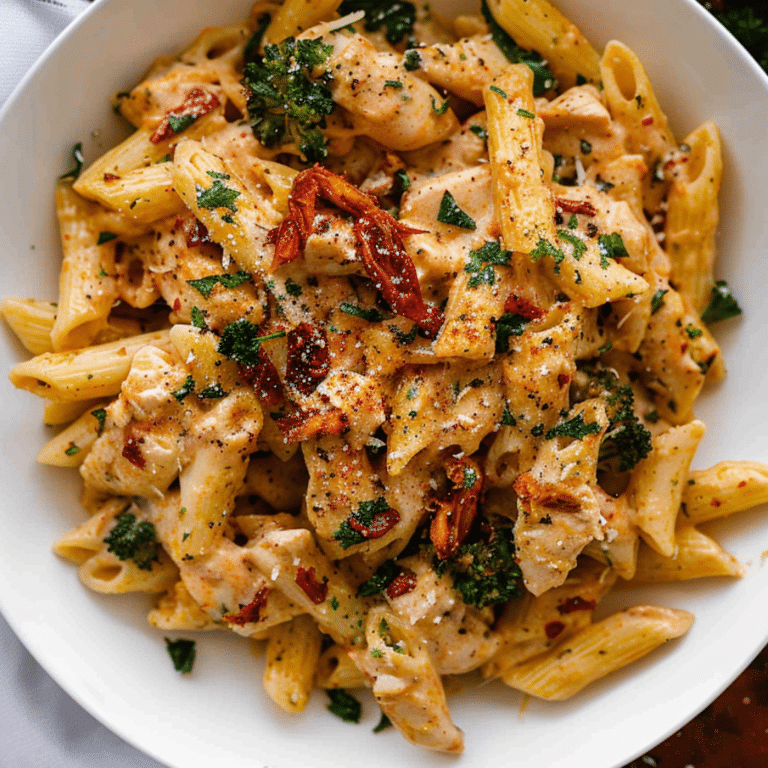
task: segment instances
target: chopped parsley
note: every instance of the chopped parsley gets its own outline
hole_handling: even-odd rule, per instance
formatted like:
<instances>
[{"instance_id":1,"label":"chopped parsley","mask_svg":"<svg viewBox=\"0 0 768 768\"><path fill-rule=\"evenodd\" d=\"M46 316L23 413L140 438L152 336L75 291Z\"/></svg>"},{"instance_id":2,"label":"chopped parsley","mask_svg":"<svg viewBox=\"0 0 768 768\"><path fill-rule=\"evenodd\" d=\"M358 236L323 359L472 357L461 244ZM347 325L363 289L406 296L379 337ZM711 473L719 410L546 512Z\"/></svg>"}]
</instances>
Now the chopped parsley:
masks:
<instances>
[{"instance_id":1,"label":"chopped parsley","mask_svg":"<svg viewBox=\"0 0 768 768\"><path fill-rule=\"evenodd\" d=\"M98 423L97 430L97 436L101 435L104 429L106 421L107 415L107 411L103 408L99 408L91 411L91 415L95 417Z\"/></svg>"},{"instance_id":2,"label":"chopped parsley","mask_svg":"<svg viewBox=\"0 0 768 768\"><path fill-rule=\"evenodd\" d=\"M191 312L191 322L193 326L199 329L206 329L207 326L203 312L196 306L193 306Z\"/></svg>"},{"instance_id":3,"label":"chopped parsley","mask_svg":"<svg viewBox=\"0 0 768 768\"><path fill-rule=\"evenodd\" d=\"M519 109L518 109L516 114L519 116L524 117L529 119L533 119L535 118L535 114L525 109L521 108Z\"/></svg>"},{"instance_id":4,"label":"chopped parsley","mask_svg":"<svg viewBox=\"0 0 768 768\"><path fill-rule=\"evenodd\" d=\"M583 138L580 142L580 147L582 154L591 154L592 150L592 144L585 140Z\"/></svg>"},{"instance_id":5,"label":"chopped parsley","mask_svg":"<svg viewBox=\"0 0 768 768\"><path fill-rule=\"evenodd\" d=\"M490 31L493 41L510 63L524 63L533 71L533 93L535 97L543 96L546 91L557 86L557 81L543 57L536 51L527 51L519 46L500 24L496 20L492 14L485 0L481 4L481 10Z\"/></svg>"},{"instance_id":6,"label":"chopped parsley","mask_svg":"<svg viewBox=\"0 0 768 768\"><path fill-rule=\"evenodd\" d=\"M509 351L509 340L510 336L521 336L525 329L527 323L527 319L515 313L505 313L495 322L495 349L496 353L505 353Z\"/></svg>"},{"instance_id":7,"label":"chopped parsley","mask_svg":"<svg viewBox=\"0 0 768 768\"><path fill-rule=\"evenodd\" d=\"M489 89L506 100L508 97L506 92L494 85L491 85Z\"/></svg>"},{"instance_id":8,"label":"chopped parsley","mask_svg":"<svg viewBox=\"0 0 768 768\"><path fill-rule=\"evenodd\" d=\"M361 584L358 590L358 595L365 597L375 596L387 587L400 573L400 567L396 564L394 559L388 559L380 566L377 569L371 577Z\"/></svg>"},{"instance_id":9,"label":"chopped parsley","mask_svg":"<svg viewBox=\"0 0 768 768\"><path fill-rule=\"evenodd\" d=\"M215 208L225 208L233 212L237 212L237 208L234 203L235 199L240 196L240 192L230 188L225 185L220 178L215 178L211 187L205 189L199 185L196 186L196 200L198 205L202 208L212 209Z\"/></svg>"},{"instance_id":10,"label":"chopped parsley","mask_svg":"<svg viewBox=\"0 0 768 768\"><path fill-rule=\"evenodd\" d=\"M365 309L348 302L342 302L339 306L339 310L344 313L371 322L379 322L384 319L382 313L376 308Z\"/></svg>"},{"instance_id":11,"label":"chopped parsley","mask_svg":"<svg viewBox=\"0 0 768 768\"><path fill-rule=\"evenodd\" d=\"M557 233L560 239L570 244L573 248L572 256L577 261L579 261L587 250L587 244L576 235L566 230L558 230Z\"/></svg>"},{"instance_id":12,"label":"chopped parsley","mask_svg":"<svg viewBox=\"0 0 768 768\"><path fill-rule=\"evenodd\" d=\"M415 71L421 68L421 56L417 50L412 49L405 52L403 63L404 68L408 71Z\"/></svg>"},{"instance_id":13,"label":"chopped parsley","mask_svg":"<svg viewBox=\"0 0 768 768\"><path fill-rule=\"evenodd\" d=\"M394 177L398 182L401 190L404 192L410 189L411 185L411 180L406 170L399 169L394 173Z\"/></svg>"},{"instance_id":14,"label":"chopped parsley","mask_svg":"<svg viewBox=\"0 0 768 768\"><path fill-rule=\"evenodd\" d=\"M97 241L97 245L101 245L106 243L117 238L118 235L111 232L103 231L99 233Z\"/></svg>"},{"instance_id":15,"label":"chopped parsley","mask_svg":"<svg viewBox=\"0 0 768 768\"><path fill-rule=\"evenodd\" d=\"M712 297L709 304L701 316L702 321L709 324L738 316L742 314L742 310L732 293L726 281L718 280L712 288Z\"/></svg>"},{"instance_id":16,"label":"chopped parsley","mask_svg":"<svg viewBox=\"0 0 768 768\"><path fill-rule=\"evenodd\" d=\"M264 12L258 20L258 24L253 34L244 48L243 55L245 62L251 62L258 58L258 52L262 42L263 37L272 20L271 14Z\"/></svg>"},{"instance_id":17,"label":"chopped parsley","mask_svg":"<svg viewBox=\"0 0 768 768\"><path fill-rule=\"evenodd\" d=\"M464 467L463 474L463 488L468 489L472 488L478 479L477 472L471 467Z\"/></svg>"},{"instance_id":18,"label":"chopped parsley","mask_svg":"<svg viewBox=\"0 0 768 768\"><path fill-rule=\"evenodd\" d=\"M217 347L219 353L243 365L256 365L259 361L259 351L262 342L286 336L286 331L280 331L262 336L258 326L249 322L245 317L225 326Z\"/></svg>"},{"instance_id":19,"label":"chopped parsley","mask_svg":"<svg viewBox=\"0 0 768 768\"><path fill-rule=\"evenodd\" d=\"M494 285L496 277L494 265L504 266L508 265L511 251L502 249L498 241L490 241L485 243L478 249L470 251L470 258L463 270L471 275L467 283L468 287L475 288L484 283L490 285Z\"/></svg>"},{"instance_id":20,"label":"chopped parsley","mask_svg":"<svg viewBox=\"0 0 768 768\"><path fill-rule=\"evenodd\" d=\"M438 575L447 574L451 576L454 588L458 591L465 603L481 609L487 606L510 601L522 594L522 574L515 561L515 549L512 522L499 516L488 515L480 519L480 524L453 557L435 561L435 569Z\"/></svg>"},{"instance_id":21,"label":"chopped parsley","mask_svg":"<svg viewBox=\"0 0 768 768\"><path fill-rule=\"evenodd\" d=\"M415 340L418 330L418 326L414 325L407 333L401 330L395 325L391 325L389 328L398 344L405 346L409 345Z\"/></svg>"},{"instance_id":22,"label":"chopped parsley","mask_svg":"<svg viewBox=\"0 0 768 768\"><path fill-rule=\"evenodd\" d=\"M438 221L445 224L458 227L472 231L476 230L476 222L465 212L458 206L455 199L450 192L446 190L441 200L437 218Z\"/></svg>"},{"instance_id":23,"label":"chopped parsley","mask_svg":"<svg viewBox=\"0 0 768 768\"><path fill-rule=\"evenodd\" d=\"M181 639L173 641L166 637L165 640L167 650L172 660L175 670L184 674L189 674L192 670L196 656L195 641L186 639Z\"/></svg>"},{"instance_id":24,"label":"chopped parsley","mask_svg":"<svg viewBox=\"0 0 768 768\"><path fill-rule=\"evenodd\" d=\"M514 416L510 410L508 403L505 403L504 409L500 423L503 426L516 426L517 422Z\"/></svg>"},{"instance_id":25,"label":"chopped parsley","mask_svg":"<svg viewBox=\"0 0 768 768\"><path fill-rule=\"evenodd\" d=\"M489 136L488 131L480 125L473 125L468 129L472 132L477 135L480 139L487 140Z\"/></svg>"},{"instance_id":26,"label":"chopped parsley","mask_svg":"<svg viewBox=\"0 0 768 768\"><path fill-rule=\"evenodd\" d=\"M82 449L77 445L73 442L70 442L69 447L64 451L66 456L71 456L79 453Z\"/></svg>"},{"instance_id":27,"label":"chopped parsley","mask_svg":"<svg viewBox=\"0 0 768 768\"><path fill-rule=\"evenodd\" d=\"M328 689L326 692L330 700L330 704L326 707L330 712L346 722L359 723L362 711L362 707L359 701L342 689Z\"/></svg>"},{"instance_id":28,"label":"chopped parsley","mask_svg":"<svg viewBox=\"0 0 768 768\"><path fill-rule=\"evenodd\" d=\"M333 532L332 538L338 542L343 549L362 543L368 539L350 525L349 519L353 519L364 527L369 527L377 514L385 512L389 509L389 505L383 496L374 500L359 502L357 512L353 513L347 520L343 521L338 529Z\"/></svg>"},{"instance_id":29,"label":"chopped parsley","mask_svg":"<svg viewBox=\"0 0 768 768\"><path fill-rule=\"evenodd\" d=\"M158 541L155 526L150 521L138 521L134 514L124 511L115 517L115 525L103 541L108 545L107 551L113 553L122 561L131 559L141 570L152 570L152 562L159 562L158 555Z\"/></svg>"},{"instance_id":30,"label":"chopped parsley","mask_svg":"<svg viewBox=\"0 0 768 768\"><path fill-rule=\"evenodd\" d=\"M332 46L324 45L321 40L298 40L290 37L278 44L269 44L264 47L264 59L260 62L250 62L245 65L243 84L248 95L247 104L250 124L257 140L267 148L294 144L308 162L317 162L327 156L327 147L320 129L326 126L326 118L335 109L326 74L318 78L313 75L315 68L325 63L333 51Z\"/></svg>"},{"instance_id":31,"label":"chopped parsley","mask_svg":"<svg viewBox=\"0 0 768 768\"><path fill-rule=\"evenodd\" d=\"M196 120L198 116L194 114L175 115L171 114L168 116L169 124L168 122L170 128L173 133L181 133L193 124Z\"/></svg>"},{"instance_id":32,"label":"chopped parsley","mask_svg":"<svg viewBox=\"0 0 768 768\"><path fill-rule=\"evenodd\" d=\"M599 367L589 373L593 396L600 397L604 401L609 423L600 445L598 458L601 468L605 468L618 458L618 466L613 467L614 471L624 472L630 470L640 461L648 456L652 448L652 435L643 425L634 410L634 394L630 385L620 386L617 377L608 369Z\"/></svg>"},{"instance_id":33,"label":"chopped parsley","mask_svg":"<svg viewBox=\"0 0 768 768\"><path fill-rule=\"evenodd\" d=\"M72 150L72 155L75 165L73 169L63 174L59 177L61 180L68 179L76 180L82 171L84 161L84 157L82 151L82 143L78 142L74 146Z\"/></svg>"},{"instance_id":34,"label":"chopped parsley","mask_svg":"<svg viewBox=\"0 0 768 768\"><path fill-rule=\"evenodd\" d=\"M601 234L598 238L598 247L600 254L600 265L603 269L607 269L609 265L608 258L616 259L630 256L619 233L615 232L611 234Z\"/></svg>"},{"instance_id":35,"label":"chopped parsley","mask_svg":"<svg viewBox=\"0 0 768 768\"><path fill-rule=\"evenodd\" d=\"M171 394L181 403L190 393L194 392L195 382L192 375L187 375L184 383L180 389Z\"/></svg>"},{"instance_id":36,"label":"chopped parsley","mask_svg":"<svg viewBox=\"0 0 768 768\"><path fill-rule=\"evenodd\" d=\"M392 727L392 723L388 716L382 712L381 717L379 722L373 729L373 733L378 733L390 727Z\"/></svg>"},{"instance_id":37,"label":"chopped parsley","mask_svg":"<svg viewBox=\"0 0 768 768\"><path fill-rule=\"evenodd\" d=\"M589 435L594 434L598 434L601 430L600 424L596 422L589 423L585 423L583 413L580 413L576 416L568 421L562 422L549 430L544 437L548 440L558 437L569 437L580 440Z\"/></svg>"},{"instance_id":38,"label":"chopped parsley","mask_svg":"<svg viewBox=\"0 0 768 768\"><path fill-rule=\"evenodd\" d=\"M687 334L690 339L700 338L704 333L703 329L695 327L691 323L685 329Z\"/></svg>"},{"instance_id":39,"label":"chopped parsley","mask_svg":"<svg viewBox=\"0 0 768 768\"><path fill-rule=\"evenodd\" d=\"M202 294L205 298L209 297L215 285L220 284L226 288L234 288L245 282L251 280L251 274L244 270L240 270L234 273L225 273L217 275L213 275L198 279L188 280L186 282Z\"/></svg>"},{"instance_id":40,"label":"chopped parsley","mask_svg":"<svg viewBox=\"0 0 768 768\"><path fill-rule=\"evenodd\" d=\"M216 382L199 391L198 397L205 399L220 399L226 397L228 393L224 391L220 382Z\"/></svg>"},{"instance_id":41,"label":"chopped parsley","mask_svg":"<svg viewBox=\"0 0 768 768\"><path fill-rule=\"evenodd\" d=\"M442 104L438 107L433 95L430 97L432 105L432 111L436 116L440 116L447 112L449 107L449 103L447 100L442 102Z\"/></svg>"},{"instance_id":42,"label":"chopped parsley","mask_svg":"<svg viewBox=\"0 0 768 768\"><path fill-rule=\"evenodd\" d=\"M664 297L667 292L668 294L668 289L658 289L652 297L651 302L651 315L655 314L664 304Z\"/></svg>"},{"instance_id":43,"label":"chopped parsley","mask_svg":"<svg viewBox=\"0 0 768 768\"><path fill-rule=\"evenodd\" d=\"M291 278L290 277L285 280L285 289L288 294L293 297L297 297L302 295L303 291L302 286Z\"/></svg>"},{"instance_id":44,"label":"chopped parsley","mask_svg":"<svg viewBox=\"0 0 768 768\"><path fill-rule=\"evenodd\" d=\"M565 259L565 253L554 245L542 237L540 237L537 245L530 253L531 260L535 262L544 257L549 256L553 257L555 265L554 271L557 275L560 270L559 264ZM575 254L575 246L574 251Z\"/></svg>"},{"instance_id":45,"label":"chopped parsley","mask_svg":"<svg viewBox=\"0 0 768 768\"><path fill-rule=\"evenodd\" d=\"M386 40L392 45L397 45L407 38L411 38L416 18L416 7L413 3L402 0L396 0L392 2L385 2L381 0L344 0L339 7L338 11L341 16L360 11L365 11L364 24L365 29L369 31L376 31L383 28Z\"/></svg>"}]
</instances>

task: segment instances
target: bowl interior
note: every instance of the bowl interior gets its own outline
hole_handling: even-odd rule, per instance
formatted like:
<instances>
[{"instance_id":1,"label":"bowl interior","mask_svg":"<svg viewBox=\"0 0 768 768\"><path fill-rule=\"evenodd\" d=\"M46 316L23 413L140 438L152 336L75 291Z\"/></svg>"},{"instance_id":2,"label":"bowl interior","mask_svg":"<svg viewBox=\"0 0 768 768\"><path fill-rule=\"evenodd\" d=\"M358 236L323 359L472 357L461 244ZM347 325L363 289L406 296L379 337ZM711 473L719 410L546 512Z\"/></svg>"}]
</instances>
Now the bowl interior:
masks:
<instances>
[{"instance_id":1,"label":"bowl interior","mask_svg":"<svg viewBox=\"0 0 768 768\"><path fill-rule=\"evenodd\" d=\"M51 434L41 423L42 408L31 396L14 390L4 376L0 382L4 460L1 465L0 608L20 638L46 669L82 705L119 735L172 767L191 768L217 761L231 766L357 766L362 758L370 768L389 768L392 764L445 765L446 758L417 751L392 732L371 733L380 713L371 698L365 699L362 725L343 724L325 711L324 695L316 693L305 715L290 718L277 711L261 690L262 661L240 637L210 634L198 638L198 657L194 674L181 678L168 662L162 636L144 621L150 601L136 596L108 598L82 588L74 569L51 554L51 543L81 520L76 473L35 465L34 456ZM761 203L768 198L768 154L763 149L768 112L768 80L737 44L692 0L604 0L597 14L587 0L562 0L558 4L599 47L615 37L631 45L641 57L679 139L705 119L715 119L723 134L726 164L717 277L728 280L744 310L744 317L715 328L729 367L728 381L704 394L697 412L709 428L694 465L702 467L726 458L768 460L768 436L763 426L768 351L759 334L768 321L760 286L768 282L768 235ZM612 596L609 609L645 602L691 609L698 619L689 635L565 703L527 702L500 684L468 685L450 696L453 718L468 734L463 765L485 765L495 761L544 768L586 765L601 768L620 766L667 735L714 699L768 640L768 626L752 608L768 599L768 571L760 567L768 519L760 509L710 527L748 567L746 578L736 583L711 580L652 588L626 587ZM179 48L203 27L243 19L251 5L244 0L189 4L183 0L101 0L55 44L0 115L0 251L3 255L3 294L55 300L60 250L51 200L55 179L70 166L70 148L80 140L90 161L126 133L108 105L111 94L135 83L153 57ZM5 327L0 332L0 358L6 369L27 356ZM463 0L443 0L432 5L448 14L469 8Z\"/></svg>"}]
</instances>

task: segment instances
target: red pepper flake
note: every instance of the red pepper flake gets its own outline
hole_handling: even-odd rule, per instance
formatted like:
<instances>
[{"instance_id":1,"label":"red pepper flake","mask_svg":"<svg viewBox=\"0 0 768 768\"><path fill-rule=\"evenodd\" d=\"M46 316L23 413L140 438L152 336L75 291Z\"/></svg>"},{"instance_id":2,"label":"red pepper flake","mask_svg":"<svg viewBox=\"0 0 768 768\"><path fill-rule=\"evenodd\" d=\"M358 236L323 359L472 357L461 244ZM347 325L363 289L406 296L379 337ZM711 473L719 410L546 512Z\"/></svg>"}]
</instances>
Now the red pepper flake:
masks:
<instances>
[{"instance_id":1,"label":"red pepper flake","mask_svg":"<svg viewBox=\"0 0 768 768\"><path fill-rule=\"evenodd\" d=\"M466 457L459 459L450 456L445 462L445 470L452 487L444 498L436 499L431 506L436 510L430 528L430 538L435 547L438 558L444 559L456 553L466 537L477 514L477 508L483 484L483 473L478 463Z\"/></svg>"},{"instance_id":2,"label":"red pepper flake","mask_svg":"<svg viewBox=\"0 0 768 768\"><path fill-rule=\"evenodd\" d=\"M738 488L742 488L746 486L747 485L747 481L745 480L740 481L737 486Z\"/></svg>"},{"instance_id":3,"label":"red pepper flake","mask_svg":"<svg viewBox=\"0 0 768 768\"><path fill-rule=\"evenodd\" d=\"M126 437L122 451L122 456L139 469L143 470L146 466L146 461L142 453L139 444L144 440L141 438L137 439L132 434Z\"/></svg>"},{"instance_id":4,"label":"red pepper flake","mask_svg":"<svg viewBox=\"0 0 768 768\"><path fill-rule=\"evenodd\" d=\"M118 175L111 173L108 172L103 174L103 180L105 183L108 182L119 180L121 177Z\"/></svg>"},{"instance_id":5,"label":"red pepper flake","mask_svg":"<svg viewBox=\"0 0 768 768\"><path fill-rule=\"evenodd\" d=\"M316 604L321 604L326 599L328 591L328 585L326 581L320 582L316 581L315 574L315 568L304 569L303 567L299 567L295 581L307 595L312 602Z\"/></svg>"},{"instance_id":6,"label":"red pepper flake","mask_svg":"<svg viewBox=\"0 0 768 768\"><path fill-rule=\"evenodd\" d=\"M329 351L325 329L303 322L287 334L287 350L286 381L294 387L301 395L310 395L327 375L330 369Z\"/></svg>"},{"instance_id":7,"label":"red pepper flake","mask_svg":"<svg viewBox=\"0 0 768 768\"><path fill-rule=\"evenodd\" d=\"M711 506L716 507L717 507L721 506L722 502L716 498L713 498L710 503Z\"/></svg>"},{"instance_id":8,"label":"red pepper flake","mask_svg":"<svg viewBox=\"0 0 768 768\"><path fill-rule=\"evenodd\" d=\"M249 383L259 398L269 405L278 405L283 399L283 389L277 370L263 347L259 347L258 363L253 365L239 364L239 370L244 379Z\"/></svg>"},{"instance_id":9,"label":"red pepper flake","mask_svg":"<svg viewBox=\"0 0 768 768\"><path fill-rule=\"evenodd\" d=\"M405 248L403 237L424 232L404 225L381 208L375 198L363 192L340 176L317 165L296 176L288 202L289 212L279 226L270 232L268 242L275 245L273 268L294 260L300 255L313 231L316 200L320 198L353 215L353 230L356 240L356 251L369 275L385 299L396 313L413 321L431 337L436 336L445 318L440 310L424 302L415 266Z\"/></svg>"},{"instance_id":10,"label":"red pepper flake","mask_svg":"<svg viewBox=\"0 0 768 768\"><path fill-rule=\"evenodd\" d=\"M225 615L223 619L228 622L239 626L243 626L247 623L259 622L261 608L266 604L268 595L270 591L266 586L256 593L253 599L248 605L242 606L238 613Z\"/></svg>"},{"instance_id":11,"label":"red pepper flake","mask_svg":"<svg viewBox=\"0 0 768 768\"><path fill-rule=\"evenodd\" d=\"M555 204L556 208L569 213L583 214L589 216L595 216L597 212L593 204L588 201L577 201L560 198L555 198Z\"/></svg>"},{"instance_id":12,"label":"red pepper flake","mask_svg":"<svg viewBox=\"0 0 768 768\"><path fill-rule=\"evenodd\" d=\"M277 425L283 434L283 442L288 443L295 443L304 441L316 436L320 437L324 436L341 434L348 429L348 418L345 413L337 408L333 407L325 410L315 409L304 409L300 408L288 415L276 421Z\"/></svg>"},{"instance_id":13,"label":"red pepper flake","mask_svg":"<svg viewBox=\"0 0 768 768\"><path fill-rule=\"evenodd\" d=\"M407 571L402 571L385 589L386 595L391 599L398 597L411 591L417 586L417 577L413 572Z\"/></svg>"},{"instance_id":14,"label":"red pepper flake","mask_svg":"<svg viewBox=\"0 0 768 768\"><path fill-rule=\"evenodd\" d=\"M649 116L645 118L641 121L642 125L647 127L653 124L654 120L653 116Z\"/></svg>"},{"instance_id":15,"label":"red pepper flake","mask_svg":"<svg viewBox=\"0 0 768 768\"><path fill-rule=\"evenodd\" d=\"M375 513L370 524L366 526L353 516L348 517L348 523L351 528L363 536L367 539L377 539L382 537L392 529L400 520L400 516L398 512L391 508L384 510Z\"/></svg>"},{"instance_id":16,"label":"red pepper flake","mask_svg":"<svg viewBox=\"0 0 768 768\"><path fill-rule=\"evenodd\" d=\"M181 310L182 306L182 304L179 298L177 297L174 301L172 309L173 309L173 312L177 313Z\"/></svg>"},{"instance_id":17,"label":"red pepper flake","mask_svg":"<svg viewBox=\"0 0 768 768\"><path fill-rule=\"evenodd\" d=\"M562 388L569 384L572 378L570 374L560 373L562 374L558 374L558 384L560 388Z\"/></svg>"},{"instance_id":18,"label":"red pepper flake","mask_svg":"<svg viewBox=\"0 0 768 768\"><path fill-rule=\"evenodd\" d=\"M150 137L150 143L158 144L174 135L184 128L174 130L171 122L171 118L176 118L177 125L186 127L190 124L219 106L220 101L216 95L199 87L195 87L187 93L183 102L178 106L168 111L159 124L156 130Z\"/></svg>"},{"instance_id":19,"label":"red pepper flake","mask_svg":"<svg viewBox=\"0 0 768 768\"><path fill-rule=\"evenodd\" d=\"M526 299L513 294L505 300L504 307L505 312L513 313L518 315L529 321L538 320L542 318L547 314L546 310L538 307Z\"/></svg>"},{"instance_id":20,"label":"red pepper flake","mask_svg":"<svg viewBox=\"0 0 768 768\"><path fill-rule=\"evenodd\" d=\"M587 610L594 610L597 601L592 600L588 601L578 596L577 596L566 599L562 604L557 607L558 612L563 615L578 611Z\"/></svg>"},{"instance_id":21,"label":"red pepper flake","mask_svg":"<svg viewBox=\"0 0 768 768\"><path fill-rule=\"evenodd\" d=\"M565 623L558 621L549 621L545 626L545 633L548 639L552 640L558 637L565 628Z\"/></svg>"}]
</instances>

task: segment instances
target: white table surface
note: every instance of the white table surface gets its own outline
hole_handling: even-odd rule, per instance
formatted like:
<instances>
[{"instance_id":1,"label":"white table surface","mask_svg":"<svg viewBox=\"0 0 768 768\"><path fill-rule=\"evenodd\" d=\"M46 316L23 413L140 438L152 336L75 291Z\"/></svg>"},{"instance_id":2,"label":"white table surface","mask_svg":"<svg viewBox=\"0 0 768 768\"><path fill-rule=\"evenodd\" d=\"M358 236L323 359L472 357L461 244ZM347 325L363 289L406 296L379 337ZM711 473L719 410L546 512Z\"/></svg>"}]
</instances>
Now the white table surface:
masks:
<instances>
[{"instance_id":1,"label":"white table surface","mask_svg":"<svg viewBox=\"0 0 768 768\"><path fill-rule=\"evenodd\" d=\"M57 685L23 647L4 619L0 618L0 768L161 768L161 764L141 753L110 732L86 712ZM90 3L86 0L0 0L0 108L5 103L14 88L57 34Z\"/></svg>"}]
</instances>

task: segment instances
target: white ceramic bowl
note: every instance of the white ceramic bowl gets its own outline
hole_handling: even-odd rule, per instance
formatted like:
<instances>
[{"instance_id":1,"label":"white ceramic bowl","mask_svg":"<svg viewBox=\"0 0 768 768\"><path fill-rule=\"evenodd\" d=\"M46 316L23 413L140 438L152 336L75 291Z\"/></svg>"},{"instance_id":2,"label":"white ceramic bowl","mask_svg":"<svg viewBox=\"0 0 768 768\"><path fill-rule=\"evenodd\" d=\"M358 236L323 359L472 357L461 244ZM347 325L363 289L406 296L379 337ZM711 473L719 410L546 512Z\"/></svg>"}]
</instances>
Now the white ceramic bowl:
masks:
<instances>
[{"instance_id":1,"label":"white ceramic bowl","mask_svg":"<svg viewBox=\"0 0 768 768\"><path fill-rule=\"evenodd\" d=\"M18 635L39 662L80 704L125 739L174 768L205 766L292 768L413 765L519 765L527 768L618 767L663 739L715 698L768 640L768 569L760 568L768 527L764 509L711 526L723 542L749 567L741 582L710 580L651 589L626 589L611 599L611 610L644 601L691 609L698 619L689 635L563 704L531 701L521 713L521 697L498 683L466 690L450 699L454 719L466 732L466 753L459 759L427 754L405 743L393 730L373 735L379 709L366 698L362 725L348 725L330 715L319 692L304 715L290 718L278 711L261 691L261 662L240 637L221 634L198 637L198 658L193 675L182 677L172 669L161 635L145 623L148 601L141 597L103 597L80 585L74 568L53 556L50 543L81 520L75 473L35 465L34 455L50 435L41 424L41 406L31 395L14 391L3 376L0 382L3 460L0 464L0 608ZM614 37L632 46L643 60L679 138L705 119L714 119L722 129L726 163L718 276L728 280L744 310L744 317L715 327L731 371L727 382L704 395L697 410L709 428L694 465L702 468L724 458L768 460L768 430L765 426L768 310L763 302L763 286L768 284L768 236L764 204L768 199L768 79L733 39L692 0L603 0L597 8L586 0L561 0L559 5L599 47ZM60 255L52 203L53 182L70 164L70 147L82 140L88 160L107 150L125 130L109 108L110 95L135 83L154 56L178 49L204 26L233 22L246 15L250 0L192 3L182 0L100 0L48 52L0 114L0 246L3 294L55 299ZM0 332L0 356L4 370L26 356L5 327ZM466 6L459 0L433 4L448 11Z\"/></svg>"}]
</instances>

